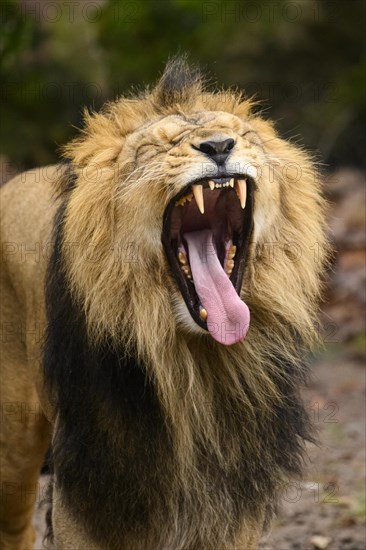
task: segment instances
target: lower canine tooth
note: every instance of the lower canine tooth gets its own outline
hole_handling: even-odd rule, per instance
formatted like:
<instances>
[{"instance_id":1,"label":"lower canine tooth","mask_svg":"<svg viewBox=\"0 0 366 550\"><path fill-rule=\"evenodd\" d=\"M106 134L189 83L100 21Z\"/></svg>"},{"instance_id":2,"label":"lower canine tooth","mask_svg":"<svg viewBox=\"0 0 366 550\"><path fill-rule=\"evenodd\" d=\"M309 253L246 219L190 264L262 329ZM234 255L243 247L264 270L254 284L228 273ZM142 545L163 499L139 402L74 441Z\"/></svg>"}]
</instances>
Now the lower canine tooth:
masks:
<instances>
[{"instance_id":1,"label":"lower canine tooth","mask_svg":"<svg viewBox=\"0 0 366 550\"><path fill-rule=\"evenodd\" d=\"M242 209L244 209L246 204L247 189L246 180L236 180L235 185L235 187Z\"/></svg>"},{"instance_id":2,"label":"lower canine tooth","mask_svg":"<svg viewBox=\"0 0 366 550\"><path fill-rule=\"evenodd\" d=\"M192 185L192 188L193 192L197 205L199 209L202 214L204 213L204 207L203 190L203 186L198 184L194 185Z\"/></svg>"},{"instance_id":3,"label":"lower canine tooth","mask_svg":"<svg viewBox=\"0 0 366 550\"><path fill-rule=\"evenodd\" d=\"M206 320L208 315L206 310L202 307L201 306L199 314L202 320Z\"/></svg>"}]
</instances>

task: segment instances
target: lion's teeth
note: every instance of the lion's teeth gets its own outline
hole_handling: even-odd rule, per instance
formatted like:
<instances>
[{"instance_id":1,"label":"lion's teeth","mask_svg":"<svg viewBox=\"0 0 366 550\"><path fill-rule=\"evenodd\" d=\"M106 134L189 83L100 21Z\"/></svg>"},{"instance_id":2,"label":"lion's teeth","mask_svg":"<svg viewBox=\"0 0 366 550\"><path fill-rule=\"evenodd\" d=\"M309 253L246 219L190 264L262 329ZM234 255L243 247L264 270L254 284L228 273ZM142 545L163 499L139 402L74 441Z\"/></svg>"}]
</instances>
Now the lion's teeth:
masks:
<instances>
[{"instance_id":1,"label":"lion's teeth","mask_svg":"<svg viewBox=\"0 0 366 550\"><path fill-rule=\"evenodd\" d=\"M202 214L204 213L204 207L203 190L203 186L198 184L194 185L192 185L192 188L193 192L197 205L199 209Z\"/></svg>"},{"instance_id":2,"label":"lion's teeth","mask_svg":"<svg viewBox=\"0 0 366 550\"><path fill-rule=\"evenodd\" d=\"M246 184L246 180L236 180L235 183L235 187L242 209L244 209L246 204L247 188Z\"/></svg>"},{"instance_id":3,"label":"lion's teeth","mask_svg":"<svg viewBox=\"0 0 366 550\"><path fill-rule=\"evenodd\" d=\"M215 188L222 188L222 184L216 183L215 186Z\"/></svg>"},{"instance_id":4,"label":"lion's teeth","mask_svg":"<svg viewBox=\"0 0 366 550\"><path fill-rule=\"evenodd\" d=\"M226 263L225 270L225 272L228 274L226 275L231 275L232 272L234 267L235 263L233 259L228 259Z\"/></svg>"},{"instance_id":5,"label":"lion's teeth","mask_svg":"<svg viewBox=\"0 0 366 550\"><path fill-rule=\"evenodd\" d=\"M215 186L215 182L211 180L208 182L209 188L210 186L211 191L214 190Z\"/></svg>"},{"instance_id":6,"label":"lion's teeth","mask_svg":"<svg viewBox=\"0 0 366 550\"><path fill-rule=\"evenodd\" d=\"M187 201L190 202L192 200L193 196L193 194L191 193L182 197L177 201L176 200L175 206L183 206Z\"/></svg>"},{"instance_id":7,"label":"lion's teeth","mask_svg":"<svg viewBox=\"0 0 366 550\"><path fill-rule=\"evenodd\" d=\"M208 315L206 310L202 307L200 307L200 309L199 314L202 320L206 320Z\"/></svg>"},{"instance_id":8,"label":"lion's teeth","mask_svg":"<svg viewBox=\"0 0 366 550\"><path fill-rule=\"evenodd\" d=\"M231 244L227 243L226 255L224 265L225 273L229 276L229 278L232 273L235 264L234 260L236 253L237 247L233 244Z\"/></svg>"},{"instance_id":9,"label":"lion's teeth","mask_svg":"<svg viewBox=\"0 0 366 550\"><path fill-rule=\"evenodd\" d=\"M186 265L187 263L187 259L184 253L183 252L179 252L178 255L179 262L183 265Z\"/></svg>"},{"instance_id":10,"label":"lion's teeth","mask_svg":"<svg viewBox=\"0 0 366 550\"><path fill-rule=\"evenodd\" d=\"M190 268L188 265L183 265L181 269L182 269L185 275L186 275L190 280L192 276Z\"/></svg>"},{"instance_id":11,"label":"lion's teeth","mask_svg":"<svg viewBox=\"0 0 366 550\"><path fill-rule=\"evenodd\" d=\"M234 178L231 178L229 183L230 187L234 188Z\"/></svg>"}]
</instances>

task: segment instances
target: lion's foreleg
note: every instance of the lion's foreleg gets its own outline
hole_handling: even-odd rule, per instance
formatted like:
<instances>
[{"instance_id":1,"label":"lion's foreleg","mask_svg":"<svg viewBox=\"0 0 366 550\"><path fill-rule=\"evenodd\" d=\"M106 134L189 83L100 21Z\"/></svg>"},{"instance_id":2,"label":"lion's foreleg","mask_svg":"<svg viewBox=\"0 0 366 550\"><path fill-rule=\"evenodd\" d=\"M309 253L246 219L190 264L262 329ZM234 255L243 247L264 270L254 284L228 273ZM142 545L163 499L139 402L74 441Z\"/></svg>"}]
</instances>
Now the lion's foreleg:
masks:
<instances>
[{"instance_id":1,"label":"lion's foreleg","mask_svg":"<svg viewBox=\"0 0 366 550\"><path fill-rule=\"evenodd\" d=\"M0 374L1 378L0 393L1 406L0 429L0 475L1 479L0 506L0 550L29 550L33 548L34 532L31 524L35 501L40 498L38 479L45 452L49 444L50 428L41 410L32 377L25 346L21 331L21 323L18 304L12 298L12 293L8 290L2 294L1 321L2 330L0 361Z\"/></svg>"}]
</instances>

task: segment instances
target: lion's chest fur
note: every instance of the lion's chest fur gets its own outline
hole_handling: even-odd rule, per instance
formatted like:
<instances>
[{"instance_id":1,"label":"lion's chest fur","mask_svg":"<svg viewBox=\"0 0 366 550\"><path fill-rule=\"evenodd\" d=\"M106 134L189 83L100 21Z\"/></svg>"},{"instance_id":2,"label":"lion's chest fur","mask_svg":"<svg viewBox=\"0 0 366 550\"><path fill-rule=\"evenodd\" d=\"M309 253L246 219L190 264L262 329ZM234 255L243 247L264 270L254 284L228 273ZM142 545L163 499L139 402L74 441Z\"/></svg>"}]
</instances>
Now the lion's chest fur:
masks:
<instances>
[{"instance_id":1,"label":"lion's chest fur","mask_svg":"<svg viewBox=\"0 0 366 550\"><path fill-rule=\"evenodd\" d=\"M45 379L57 413L57 426L53 442L53 457L58 489L76 521L83 525L91 539L107 548L154 548L162 547L207 548L233 545L243 528L261 524L272 513L279 485L285 476L300 471L302 440L308 436L307 418L297 392L302 374L279 360L271 381L277 396L276 401L263 407L264 391L255 392L248 381L255 371L256 365L240 365L235 374L235 389L220 381L220 376L230 364L221 365L218 357L215 368L206 372L207 389L203 383L199 393L199 402L189 399L176 404L181 417L169 416L153 377L144 364L137 360L136 354L111 341L91 346L82 307L71 296L64 270L61 251L63 210L60 210L56 225L54 252L50 261L47 286L48 326L44 354ZM174 366L183 372L187 366L183 362ZM168 372L171 365L159 365ZM199 360L194 375L198 378Z\"/></svg>"}]
</instances>

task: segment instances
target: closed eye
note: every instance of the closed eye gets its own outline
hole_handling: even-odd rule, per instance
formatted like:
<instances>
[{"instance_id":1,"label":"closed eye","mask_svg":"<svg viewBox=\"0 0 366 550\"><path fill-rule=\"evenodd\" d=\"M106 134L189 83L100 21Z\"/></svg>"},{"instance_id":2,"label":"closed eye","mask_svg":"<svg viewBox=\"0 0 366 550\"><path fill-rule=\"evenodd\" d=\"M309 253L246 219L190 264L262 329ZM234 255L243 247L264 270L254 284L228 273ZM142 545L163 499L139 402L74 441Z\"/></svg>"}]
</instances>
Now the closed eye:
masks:
<instances>
[{"instance_id":1,"label":"closed eye","mask_svg":"<svg viewBox=\"0 0 366 550\"><path fill-rule=\"evenodd\" d=\"M186 129L170 140L170 143L174 146L178 144L182 141L183 138L191 132L191 131L192 130Z\"/></svg>"}]
</instances>

